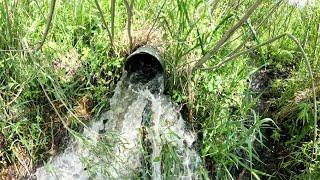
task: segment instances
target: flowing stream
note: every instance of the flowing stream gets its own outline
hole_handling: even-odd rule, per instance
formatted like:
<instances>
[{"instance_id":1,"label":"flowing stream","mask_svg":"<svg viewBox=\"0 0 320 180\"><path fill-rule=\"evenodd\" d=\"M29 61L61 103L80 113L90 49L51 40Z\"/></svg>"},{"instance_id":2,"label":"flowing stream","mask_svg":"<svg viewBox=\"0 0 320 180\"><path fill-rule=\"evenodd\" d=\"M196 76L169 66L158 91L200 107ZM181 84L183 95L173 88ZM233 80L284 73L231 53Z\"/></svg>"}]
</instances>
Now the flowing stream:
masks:
<instances>
[{"instance_id":1,"label":"flowing stream","mask_svg":"<svg viewBox=\"0 0 320 180\"><path fill-rule=\"evenodd\" d=\"M69 144L67 149L62 153L52 158L47 164L36 170L36 178L41 180L60 179L165 179L169 178L182 179L200 179L201 163L201 159L193 147L196 140L196 136L194 132L188 130L177 106L172 103L169 98L162 94L163 88L163 76L157 76L149 81L141 81L138 74L134 74L129 77L125 74L118 83L113 96L110 100L110 110L102 114L100 118L85 129L82 135L76 136Z\"/></svg>"}]
</instances>

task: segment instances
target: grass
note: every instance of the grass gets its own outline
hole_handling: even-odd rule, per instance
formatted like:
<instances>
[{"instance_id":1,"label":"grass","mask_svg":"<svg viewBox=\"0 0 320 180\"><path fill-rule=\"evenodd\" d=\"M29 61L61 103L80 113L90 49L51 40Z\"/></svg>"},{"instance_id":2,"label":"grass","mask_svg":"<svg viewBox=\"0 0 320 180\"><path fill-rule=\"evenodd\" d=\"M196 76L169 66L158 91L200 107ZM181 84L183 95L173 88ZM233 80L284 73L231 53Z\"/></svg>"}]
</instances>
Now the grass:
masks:
<instances>
[{"instance_id":1,"label":"grass","mask_svg":"<svg viewBox=\"0 0 320 180\"><path fill-rule=\"evenodd\" d=\"M314 179L320 176L318 124L319 114L316 110L319 105L314 94L319 97L320 67L319 56L320 14L319 4L302 8L289 5L286 0L274 1L262 1L255 11L239 24L254 2L250 1L198 1L166 1L104 1L56 1L51 23L47 29L51 1L0 1L0 172L2 178L13 176L19 178L30 175L33 169L64 148L66 138L82 129L90 120L109 107L108 99L121 75L123 60L135 48L144 44L156 45L163 52L167 73L167 93L177 104L185 104L187 122L198 131L198 150L206 167L205 177L220 179L253 178L288 179ZM163 152L163 157L168 163L168 173L175 156L168 146ZM259 76L265 77L259 82L264 85L257 94L253 89L253 84ZM275 41L269 41L284 33L290 36L282 36ZM263 105L263 111L258 109L259 103ZM305 63L308 58L310 69ZM237 24L235 31L229 31ZM44 36L45 28L49 33ZM314 85L310 74L313 74ZM128 25L128 18L132 19ZM296 38L292 41L291 35Z\"/></svg>"}]
</instances>

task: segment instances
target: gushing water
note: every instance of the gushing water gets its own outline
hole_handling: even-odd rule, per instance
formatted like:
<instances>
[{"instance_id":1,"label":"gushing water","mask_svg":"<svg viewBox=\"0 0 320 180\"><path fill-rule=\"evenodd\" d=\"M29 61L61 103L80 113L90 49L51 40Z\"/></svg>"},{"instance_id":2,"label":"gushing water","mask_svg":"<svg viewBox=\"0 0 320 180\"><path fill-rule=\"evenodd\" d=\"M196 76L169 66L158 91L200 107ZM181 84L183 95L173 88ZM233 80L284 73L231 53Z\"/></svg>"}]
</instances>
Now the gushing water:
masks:
<instances>
[{"instance_id":1,"label":"gushing water","mask_svg":"<svg viewBox=\"0 0 320 180\"><path fill-rule=\"evenodd\" d=\"M83 136L79 136L70 142L69 147L62 153L52 158L50 162L37 170L36 175L38 179L107 179L126 179L130 178L155 179L177 178L182 179L200 179L199 173L201 161L199 156L193 148L196 137L194 133L188 131L178 109L166 96L162 95L163 87L162 88L163 80L162 76L158 76L147 82L140 81L138 73L127 77L125 74L118 83L113 96L110 101L110 110L102 114L99 120L91 124L91 126L84 129Z\"/></svg>"}]
</instances>

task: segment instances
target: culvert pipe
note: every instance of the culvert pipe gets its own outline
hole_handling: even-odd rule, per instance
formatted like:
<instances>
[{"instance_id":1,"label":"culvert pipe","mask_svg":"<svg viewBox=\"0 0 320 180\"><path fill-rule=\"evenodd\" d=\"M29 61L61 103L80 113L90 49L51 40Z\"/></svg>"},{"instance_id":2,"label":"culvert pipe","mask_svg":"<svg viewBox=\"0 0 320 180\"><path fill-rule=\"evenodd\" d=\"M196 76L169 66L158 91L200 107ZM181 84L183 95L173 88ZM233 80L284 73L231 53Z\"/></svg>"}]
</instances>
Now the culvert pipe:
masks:
<instances>
[{"instance_id":1,"label":"culvert pipe","mask_svg":"<svg viewBox=\"0 0 320 180\"><path fill-rule=\"evenodd\" d=\"M124 70L127 71L128 78L135 74L135 77L138 77L138 81L143 82L147 82L153 79L158 76L162 77L164 80L165 76L165 68L163 59L159 51L154 47L147 45L146 45L139 48L127 57L125 61Z\"/></svg>"}]
</instances>

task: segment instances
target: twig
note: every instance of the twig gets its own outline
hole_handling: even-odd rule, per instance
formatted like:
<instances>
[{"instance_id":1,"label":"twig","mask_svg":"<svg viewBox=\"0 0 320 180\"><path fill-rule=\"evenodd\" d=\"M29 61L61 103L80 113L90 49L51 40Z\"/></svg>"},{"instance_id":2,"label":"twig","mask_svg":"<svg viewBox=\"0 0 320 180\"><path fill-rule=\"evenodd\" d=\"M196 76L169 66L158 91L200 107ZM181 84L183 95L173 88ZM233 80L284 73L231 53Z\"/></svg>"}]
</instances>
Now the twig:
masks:
<instances>
[{"instance_id":1,"label":"twig","mask_svg":"<svg viewBox=\"0 0 320 180\"><path fill-rule=\"evenodd\" d=\"M129 0L124 0L124 3L126 7L127 11L128 18L127 21L127 27L128 35L130 46L130 51L134 50L133 49L133 43L131 31L132 17L132 12L134 0L131 0L130 5L128 1Z\"/></svg>"},{"instance_id":2,"label":"twig","mask_svg":"<svg viewBox=\"0 0 320 180\"><path fill-rule=\"evenodd\" d=\"M54 110L56 114L66 129L70 131L71 130L68 126L68 125L61 116L59 112L58 111L50 98L47 93L44 87L40 81L39 79L38 81L47 99Z\"/></svg>"},{"instance_id":3,"label":"twig","mask_svg":"<svg viewBox=\"0 0 320 180\"><path fill-rule=\"evenodd\" d=\"M59 93L60 99L59 97L59 99L60 101L71 115L79 122L85 127L87 128L87 125L82 122L76 115L68 106L66 102L65 102L61 96L62 96L59 92L59 89L62 89L60 85L59 87L59 84L55 84L53 80L51 80L51 83L54 88L55 92Z\"/></svg>"},{"instance_id":4,"label":"twig","mask_svg":"<svg viewBox=\"0 0 320 180\"><path fill-rule=\"evenodd\" d=\"M114 24L115 18L115 4L116 0L111 0L111 33L112 41L114 41L114 31L115 29L114 30L115 26Z\"/></svg>"},{"instance_id":5,"label":"twig","mask_svg":"<svg viewBox=\"0 0 320 180\"><path fill-rule=\"evenodd\" d=\"M262 0L256 0L256 1L249 9L241 19L228 31L224 34L222 38L218 41L213 49L199 60L196 64L192 69L192 73L193 72L199 68L216 53L220 48L235 32L249 17L255 10L261 4Z\"/></svg>"},{"instance_id":6,"label":"twig","mask_svg":"<svg viewBox=\"0 0 320 180\"><path fill-rule=\"evenodd\" d=\"M99 12L101 19L102 22L104 27L106 30L108 34L111 46L111 51L113 51L114 47L113 37L109 29L104 17L103 13L99 4L98 0L95 0L95 3Z\"/></svg>"},{"instance_id":7,"label":"twig","mask_svg":"<svg viewBox=\"0 0 320 180\"><path fill-rule=\"evenodd\" d=\"M37 4L38 10L39 10L41 15L42 15L43 19L45 19L45 16L43 11L42 10L41 6L39 4L38 0L35 0L36 6Z\"/></svg>"},{"instance_id":8,"label":"twig","mask_svg":"<svg viewBox=\"0 0 320 180\"><path fill-rule=\"evenodd\" d=\"M196 36L198 41L199 41L200 46L201 50L201 54L204 55L205 55L205 52L202 39L200 34L199 27L198 29L197 22L202 18L200 18L197 20L196 21L194 24L191 22L186 9L184 7L183 10L182 10L188 23L193 30L194 25L196 29L197 36Z\"/></svg>"},{"instance_id":9,"label":"twig","mask_svg":"<svg viewBox=\"0 0 320 180\"><path fill-rule=\"evenodd\" d=\"M226 15L216 26L212 31L211 34L215 34L220 28L221 27L226 23L224 22L228 22L230 18L231 18L235 15L233 13L229 13L231 14Z\"/></svg>"},{"instance_id":10,"label":"twig","mask_svg":"<svg viewBox=\"0 0 320 180\"><path fill-rule=\"evenodd\" d=\"M275 4L274 5L269 12L265 17L266 18L263 18L261 22L258 24L256 29L259 29L269 17L271 17L272 14L278 9L279 9L280 6L283 1L279 1Z\"/></svg>"},{"instance_id":11,"label":"twig","mask_svg":"<svg viewBox=\"0 0 320 180\"><path fill-rule=\"evenodd\" d=\"M50 9L46 25L43 36L42 35L42 39L41 41L37 46L34 51L37 51L41 49L45 41L49 31L53 16L54 12L54 11L56 0L51 0Z\"/></svg>"}]
</instances>

